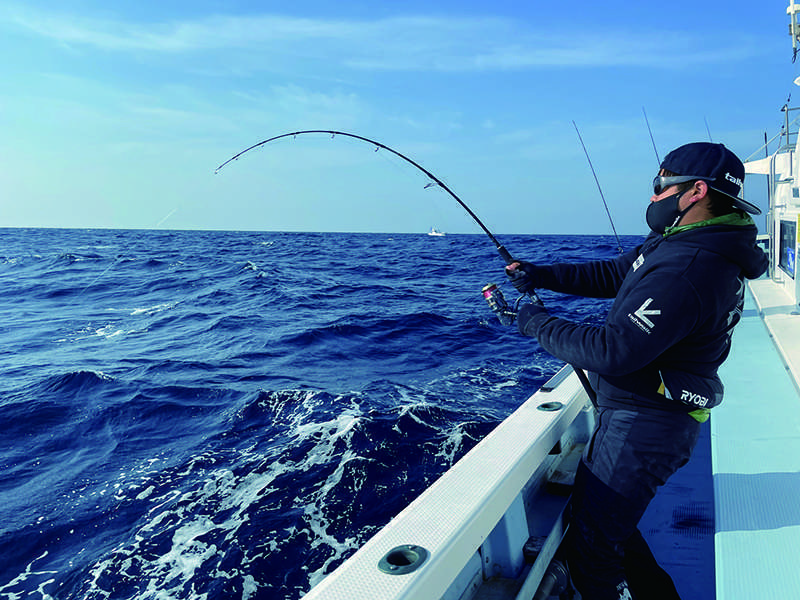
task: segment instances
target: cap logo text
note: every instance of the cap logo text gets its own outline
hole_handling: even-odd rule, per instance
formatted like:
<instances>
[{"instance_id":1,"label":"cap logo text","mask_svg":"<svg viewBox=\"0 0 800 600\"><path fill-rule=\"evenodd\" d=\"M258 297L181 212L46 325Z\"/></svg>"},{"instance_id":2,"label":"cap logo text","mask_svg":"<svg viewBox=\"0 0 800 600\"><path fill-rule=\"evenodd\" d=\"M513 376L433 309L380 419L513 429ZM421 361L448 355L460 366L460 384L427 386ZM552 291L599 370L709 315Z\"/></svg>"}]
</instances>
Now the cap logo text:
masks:
<instances>
[{"instance_id":1,"label":"cap logo text","mask_svg":"<svg viewBox=\"0 0 800 600\"><path fill-rule=\"evenodd\" d=\"M741 189L743 185L743 184L742 180L738 178L733 176L729 173L725 173L725 179L735 184Z\"/></svg>"}]
</instances>

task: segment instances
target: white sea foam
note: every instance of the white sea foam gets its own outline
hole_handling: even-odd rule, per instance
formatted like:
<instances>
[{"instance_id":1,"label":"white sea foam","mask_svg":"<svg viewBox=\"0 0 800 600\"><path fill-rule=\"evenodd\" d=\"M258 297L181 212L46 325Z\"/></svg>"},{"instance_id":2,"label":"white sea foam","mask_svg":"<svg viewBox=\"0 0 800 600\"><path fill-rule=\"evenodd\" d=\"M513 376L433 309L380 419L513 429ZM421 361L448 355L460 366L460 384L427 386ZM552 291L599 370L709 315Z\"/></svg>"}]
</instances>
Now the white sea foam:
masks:
<instances>
[{"instance_id":1,"label":"white sea foam","mask_svg":"<svg viewBox=\"0 0 800 600\"><path fill-rule=\"evenodd\" d=\"M155 488L153 485L149 486L135 497L138 500L143 500L147 498L154 492Z\"/></svg>"},{"instance_id":2,"label":"white sea foam","mask_svg":"<svg viewBox=\"0 0 800 600\"><path fill-rule=\"evenodd\" d=\"M513 379L509 379L509 380L495 384L490 388L494 391L499 391L505 388L510 387L515 387L519 385L519 382Z\"/></svg>"},{"instance_id":3,"label":"white sea foam","mask_svg":"<svg viewBox=\"0 0 800 600\"><path fill-rule=\"evenodd\" d=\"M127 330L123 328L117 323L109 323L99 326L90 323L67 337L56 339L55 343L71 343L78 342L99 337L111 340L126 335L137 333L137 330Z\"/></svg>"},{"instance_id":4,"label":"white sea foam","mask_svg":"<svg viewBox=\"0 0 800 600\"><path fill-rule=\"evenodd\" d=\"M169 309L173 308L177 303L162 303L153 306L140 308L135 308L129 315L134 316L144 315L151 316Z\"/></svg>"},{"instance_id":5,"label":"white sea foam","mask_svg":"<svg viewBox=\"0 0 800 600\"><path fill-rule=\"evenodd\" d=\"M113 324L108 324L94 331L95 335L109 339L116 337L123 334L124 332L122 329Z\"/></svg>"},{"instance_id":6,"label":"white sea foam","mask_svg":"<svg viewBox=\"0 0 800 600\"><path fill-rule=\"evenodd\" d=\"M352 449L351 439L361 420L360 409L354 407L329 421L305 424L296 428L299 439L318 439L316 446L307 454L301 464L295 465L295 469L304 470L318 464L336 463L336 468L325 480L314 494L311 500L307 499L304 511L308 527L307 532L311 540L311 548L326 546L333 552L318 569L309 572L309 584L311 588L327 575L330 564L342 558L345 554L358 548L359 540L355 537L338 538L329 530L331 523L326 514L327 497L334 491L341 482L347 464L356 460L365 460ZM341 451L339 441L344 442L346 450Z\"/></svg>"},{"instance_id":7,"label":"white sea foam","mask_svg":"<svg viewBox=\"0 0 800 600\"><path fill-rule=\"evenodd\" d=\"M444 432L445 439L441 444L435 456L441 458L448 467L453 465L467 440L476 441L476 438L468 433L467 428L470 422L454 423L449 429Z\"/></svg>"},{"instance_id":8,"label":"white sea foam","mask_svg":"<svg viewBox=\"0 0 800 600\"><path fill-rule=\"evenodd\" d=\"M321 436L319 443L297 463L278 461L274 455L243 451L237 465L244 474L237 474L228 467L211 468L203 474L203 469L217 462L212 453L194 457L175 478L181 481L191 475L204 477L188 490L172 489L160 492L151 484L138 491L134 499L149 502L151 506L145 515L145 521L135 532L132 542L118 547L92 566L86 598L108 598L110 593L99 584L108 576L119 577L123 570L136 572L139 580L146 581L146 588L136 597L142 600L170 600L185 597L190 590L193 598L201 600L207 596L198 592L191 580L199 572L210 572L221 578L241 577L242 598L246 600L256 593L258 582L246 572L246 566L279 546L277 540L268 539L258 548L243 551L245 555L235 572L220 570L216 564L223 547L235 542L242 526L250 520L250 513L265 494L269 493L276 478L289 472L298 472L312 465L326 462L334 452L337 441L349 436L358 418L352 414L343 414L326 423L292 427L292 434L298 443L319 430L331 434ZM322 543L339 544L334 538L326 533L327 523L322 515L324 496L341 478L341 469L346 459L342 459L340 466L318 493L318 498L310 509L308 530L311 535L319 535ZM153 541L165 535L171 536L168 549L158 556L152 556ZM352 548L352 543L348 541L341 550ZM285 532L273 532L277 536L285 536Z\"/></svg>"},{"instance_id":9,"label":"white sea foam","mask_svg":"<svg viewBox=\"0 0 800 600\"><path fill-rule=\"evenodd\" d=\"M30 579L37 579L49 575L57 574L59 571L41 570L34 570L34 563L43 560L49 553L44 550L43 554L34 559L26 566L25 570L5 585L0 586L0 593L4 598L4 600L20 600L25 597L29 597L32 593L25 592L24 594L21 592L17 593L10 591L13 588L25 583ZM52 597L44 591L44 586L52 584L54 579L47 579L46 581L38 583L37 588L41 596L42 600L50 600Z\"/></svg>"}]
</instances>

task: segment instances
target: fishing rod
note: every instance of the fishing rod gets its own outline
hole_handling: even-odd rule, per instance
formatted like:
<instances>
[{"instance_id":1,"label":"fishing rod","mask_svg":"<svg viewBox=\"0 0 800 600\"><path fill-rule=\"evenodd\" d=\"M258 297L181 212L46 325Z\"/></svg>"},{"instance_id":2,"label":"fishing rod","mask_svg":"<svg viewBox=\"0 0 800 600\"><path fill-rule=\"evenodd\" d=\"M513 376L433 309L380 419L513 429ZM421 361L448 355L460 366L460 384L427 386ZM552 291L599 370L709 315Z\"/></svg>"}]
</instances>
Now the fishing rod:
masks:
<instances>
[{"instance_id":1,"label":"fishing rod","mask_svg":"<svg viewBox=\"0 0 800 600\"><path fill-rule=\"evenodd\" d=\"M660 167L661 162L659 156L653 136L652 132L646 112L643 105L642 109L651 141L658 162Z\"/></svg>"},{"instance_id":2,"label":"fishing rod","mask_svg":"<svg viewBox=\"0 0 800 600\"><path fill-rule=\"evenodd\" d=\"M709 139L710 142L713 142L713 139L710 130L709 124L707 119L704 115L704 120L706 129Z\"/></svg>"},{"instance_id":3,"label":"fishing rod","mask_svg":"<svg viewBox=\"0 0 800 600\"><path fill-rule=\"evenodd\" d=\"M351 133L333 130L302 130L274 136L248 147L224 162L215 169L215 175L228 164L235 161L248 152L277 140L290 137L294 138L299 135L324 133L329 135L333 138L338 135L355 139L374 145L377 149L384 149L412 165L424 173L433 182L426 185L425 189L434 185L439 186L461 205L481 228L495 245L500 255L508 266L516 261L508 251L496 238L472 210L440 179L431 172L414 160L382 143L366 137ZM508 305L499 289L493 284L488 284L483 291L484 296L492 309L504 324L511 324L516 314L509 309ZM544 305L534 290L528 294L535 304Z\"/></svg>"},{"instance_id":4,"label":"fishing rod","mask_svg":"<svg viewBox=\"0 0 800 600\"><path fill-rule=\"evenodd\" d=\"M615 237L617 242L619 254L623 254L623 249L618 235L607 203L603 193L596 173L577 125L574 120L572 122L588 162L596 183L613 231Z\"/></svg>"},{"instance_id":5,"label":"fishing rod","mask_svg":"<svg viewBox=\"0 0 800 600\"><path fill-rule=\"evenodd\" d=\"M274 141L284 138L307 134L316 134L321 133L330 134L332 138L338 135L363 141L376 146L376 150L383 149L401 158L426 174L434 182L425 186L426 188L435 185L439 186L461 205L493 242L501 256L508 265L515 261L505 248L470 208L442 181L431 172L409 157L379 142L356 134L332 130L302 130L278 135L262 141L249 147L235 155L216 168L215 175L229 163L238 159L246 153Z\"/></svg>"},{"instance_id":6,"label":"fishing rod","mask_svg":"<svg viewBox=\"0 0 800 600\"><path fill-rule=\"evenodd\" d=\"M495 245L500 255L508 266L516 261L509 252L466 204L442 181L431 172L409 157L379 142L366 137L351 133L333 130L302 130L274 136L253 145L236 154L218 166L213 173L217 174L224 167L250 151L277 140L290 137L294 138L299 135L324 133L330 135L332 139L338 135L362 141L374 145L376 153L379 149L385 150L404 160L424 173L432 182L424 187L439 186L458 202L481 228ZM511 325L516 317L516 310L511 309L496 284L489 284L483 288L482 293L492 311L496 313L500 322L506 325ZM594 402L597 397L582 369L573 367L575 373L590 399ZM544 305L536 292L532 290L526 294L534 304ZM524 297L520 296L516 304Z\"/></svg>"}]
</instances>

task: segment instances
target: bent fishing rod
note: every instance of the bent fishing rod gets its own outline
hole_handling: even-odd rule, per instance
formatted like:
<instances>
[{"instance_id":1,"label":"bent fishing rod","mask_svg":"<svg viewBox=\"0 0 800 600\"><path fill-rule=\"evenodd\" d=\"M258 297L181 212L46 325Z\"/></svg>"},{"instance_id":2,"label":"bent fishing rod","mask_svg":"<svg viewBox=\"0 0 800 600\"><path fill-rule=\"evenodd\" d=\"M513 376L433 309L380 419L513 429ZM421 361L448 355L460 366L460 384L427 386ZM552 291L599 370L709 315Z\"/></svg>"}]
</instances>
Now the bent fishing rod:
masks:
<instances>
[{"instance_id":1,"label":"bent fishing rod","mask_svg":"<svg viewBox=\"0 0 800 600\"><path fill-rule=\"evenodd\" d=\"M463 207L487 235L495 245L498 251L507 264L511 264L514 260L505 248L470 208L442 181L431 172L409 157L379 142L356 134L332 130L304 130L278 135L262 141L249 147L235 155L216 168L215 175L229 163L238 159L246 153L274 141L284 138L307 134L317 134L322 133L331 135L331 137L342 136L360 140L376 146L376 150L383 149L395 155L409 163L424 173L434 182L425 187L435 184L444 190Z\"/></svg>"},{"instance_id":2,"label":"bent fishing rod","mask_svg":"<svg viewBox=\"0 0 800 600\"><path fill-rule=\"evenodd\" d=\"M236 154L218 166L213 173L217 174L224 167L252 150L262 147L276 140L308 134L328 134L332 137L341 136L355 139L374 145L376 153L379 149L385 150L405 161L424 173L432 182L424 187L437 185L449 194L473 219L488 236L507 265L516 262L509 252L496 238L472 210L442 181L431 172L412 159L382 143L356 134L334 130L302 130L282 134L268 138L249 147ZM489 284L483 288L482 292L492 311L496 313L502 324L511 325L517 313L511 310L496 284ZM596 395L582 369L573 367L578 378L593 403ZM536 292L532 290L526 293L535 304L544 305Z\"/></svg>"}]
</instances>

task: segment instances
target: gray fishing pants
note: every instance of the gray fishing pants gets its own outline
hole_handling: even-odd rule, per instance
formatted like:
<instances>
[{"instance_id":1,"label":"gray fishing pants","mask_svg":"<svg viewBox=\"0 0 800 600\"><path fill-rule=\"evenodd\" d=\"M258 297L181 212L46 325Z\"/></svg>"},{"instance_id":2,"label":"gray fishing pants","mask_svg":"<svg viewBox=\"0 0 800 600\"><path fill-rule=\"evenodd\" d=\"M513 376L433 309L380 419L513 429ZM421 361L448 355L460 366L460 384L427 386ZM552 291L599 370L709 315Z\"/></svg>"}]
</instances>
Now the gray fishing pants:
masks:
<instances>
[{"instance_id":1,"label":"gray fishing pants","mask_svg":"<svg viewBox=\"0 0 800 600\"><path fill-rule=\"evenodd\" d=\"M571 507L570 525L564 546L573 581L584 600L600 600L641 599L654 600L679 599L671 578L656 562L637 526L658 487L664 484L671 475L688 461L697 441L700 424L688 414L662 411L635 411L603 407L601 402L595 431L585 451L577 472Z\"/></svg>"}]
</instances>

